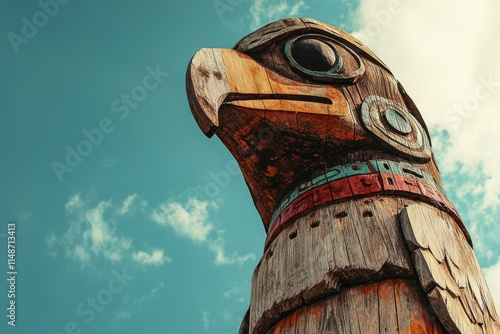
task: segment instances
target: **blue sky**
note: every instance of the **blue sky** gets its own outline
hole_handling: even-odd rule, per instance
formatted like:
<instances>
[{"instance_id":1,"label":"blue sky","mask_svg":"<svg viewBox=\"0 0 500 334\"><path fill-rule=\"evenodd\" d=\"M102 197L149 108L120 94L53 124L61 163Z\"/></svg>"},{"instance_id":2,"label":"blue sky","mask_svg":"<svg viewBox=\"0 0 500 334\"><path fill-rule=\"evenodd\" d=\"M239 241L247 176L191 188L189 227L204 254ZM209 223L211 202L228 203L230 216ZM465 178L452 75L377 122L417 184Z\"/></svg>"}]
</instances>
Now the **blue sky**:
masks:
<instances>
[{"instance_id":1,"label":"blue sky","mask_svg":"<svg viewBox=\"0 0 500 334\"><path fill-rule=\"evenodd\" d=\"M419 106L433 134L433 142L448 194L469 226L478 256L498 301L500 294L500 228L495 220L499 213L500 161L497 152L499 117L496 111L500 100L500 72L495 56L498 46L498 5L492 0L472 8L464 1L446 1L442 3L398 1L352 1L233 0L180 2L152 1L24 1L0 0L0 28L3 35L1 46L0 152L4 158L0 167L0 247L5 250L8 221L17 221L16 328L9 327L3 312L0 331L11 333L162 333L235 333L248 306L250 278L262 252L265 234L245 184L230 155L217 138L208 140L197 127L186 102L184 83L186 67L192 55L201 47L230 47L254 29L273 20L289 16L312 17L352 32L374 49L402 81ZM0 284L0 306L8 306L6 280Z\"/></svg>"}]
</instances>

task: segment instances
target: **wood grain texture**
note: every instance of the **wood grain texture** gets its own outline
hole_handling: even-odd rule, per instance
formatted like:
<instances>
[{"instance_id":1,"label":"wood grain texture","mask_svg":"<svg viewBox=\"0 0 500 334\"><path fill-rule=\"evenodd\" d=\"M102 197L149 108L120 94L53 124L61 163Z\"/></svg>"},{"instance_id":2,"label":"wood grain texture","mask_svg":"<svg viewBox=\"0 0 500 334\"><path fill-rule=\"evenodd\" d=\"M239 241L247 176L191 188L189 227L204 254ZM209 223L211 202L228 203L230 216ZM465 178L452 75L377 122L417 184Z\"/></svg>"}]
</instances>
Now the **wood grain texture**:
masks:
<instances>
[{"instance_id":1,"label":"wood grain texture","mask_svg":"<svg viewBox=\"0 0 500 334\"><path fill-rule=\"evenodd\" d=\"M191 111L200 128L207 136L211 137L215 132L219 124L218 115L218 110L220 106L219 98L225 94L228 90L228 85L225 72L221 69L222 63L221 50L207 49L205 48L198 51L190 61L186 75L186 90L189 97L188 101Z\"/></svg>"},{"instance_id":2,"label":"wood grain texture","mask_svg":"<svg viewBox=\"0 0 500 334\"><path fill-rule=\"evenodd\" d=\"M381 151L377 139L367 133L358 112L363 101L370 96L375 95L407 108L406 101L399 93L399 82L372 57L365 53L359 55L365 67L365 72L355 84L342 86L317 83L302 76L292 68L283 53L285 40L280 39L249 55L237 50L213 49L203 49L193 57L188 74L188 92L191 108L202 130L209 135L216 131L219 137L235 157L239 164L266 229L280 195L307 173L314 173L329 165L359 161L361 154L368 158L390 158L401 153L401 148L386 147ZM342 46L345 40L339 41L336 46L344 61L342 71L348 72L357 67L357 62ZM434 163L418 163L419 167L427 171L439 181L439 174ZM417 109L408 110L417 119L421 118ZM272 139L264 142L261 134ZM422 140L428 134L419 134ZM411 156L410 149L406 155Z\"/></svg>"},{"instance_id":3,"label":"wood grain texture","mask_svg":"<svg viewBox=\"0 0 500 334\"><path fill-rule=\"evenodd\" d=\"M359 52L363 53L372 60L389 71L387 67L372 51L353 36L337 28L309 18L290 18L273 22L257 30L239 41L233 48L250 54L257 52L270 46L274 43L291 35L297 35L316 32L329 35L345 42Z\"/></svg>"},{"instance_id":4,"label":"wood grain texture","mask_svg":"<svg viewBox=\"0 0 500 334\"><path fill-rule=\"evenodd\" d=\"M471 247L469 246L459 228L450 217L445 216L434 207L423 204L413 204L404 209L401 214L401 224L404 235L412 252L418 278L435 312L448 332L453 333L498 333L499 319L483 273Z\"/></svg>"},{"instance_id":5,"label":"wood grain texture","mask_svg":"<svg viewBox=\"0 0 500 334\"><path fill-rule=\"evenodd\" d=\"M308 305L285 317L265 333L268 334L299 334L310 333L335 334L339 333L354 334L386 334L390 333L411 334L422 334L426 333L443 334L447 333L434 315L424 295L418 291L418 283L414 281L401 279L387 279L380 282L360 285L343 289L339 293L312 304Z\"/></svg>"},{"instance_id":6,"label":"wood grain texture","mask_svg":"<svg viewBox=\"0 0 500 334\"><path fill-rule=\"evenodd\" d=\"M260 333L289 312L339 291L342 286L362 283L389 277L411 277L413 271L410 257L398 224L398 203L391 197L375 197L374 198L354 200L321 208L301 218L282 232L269 246L253 276L251 297L252 305L250 312L250 327L252 333Z\"/></svg>"}]
</instances>

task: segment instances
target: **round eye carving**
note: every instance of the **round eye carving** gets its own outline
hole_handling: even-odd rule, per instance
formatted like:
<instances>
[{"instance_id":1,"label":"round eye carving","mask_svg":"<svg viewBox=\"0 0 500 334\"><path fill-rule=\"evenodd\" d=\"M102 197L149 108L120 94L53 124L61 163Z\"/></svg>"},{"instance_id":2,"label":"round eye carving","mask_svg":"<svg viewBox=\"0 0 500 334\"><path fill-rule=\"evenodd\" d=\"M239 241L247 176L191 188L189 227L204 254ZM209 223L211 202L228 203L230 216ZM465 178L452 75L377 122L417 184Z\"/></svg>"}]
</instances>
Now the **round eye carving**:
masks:
<instances>
[{"instance_id":1,"label":"round eye carving","mask_svg":"<svg viewBox=\"0 0 500 334\"><path fill-rule=\"evenodd\" d=\"M411 123L403 114L398 111L392 108L388 108L384 113L384 119L388 125L390 130L404 136L409 135L412 131Z\"/></svg>"},{"instance_id":2,"label":"round eye carving","mask_svg":"<svg viewBox=\"0 0 500 334\"><path fill-rule=\"evenodd\" d=\"M309 34L292 38L285 43L285 54L289 62L294 69L312 80L324 82L343 83L355 83L365 71L364 64L357 54L340 42L326 36L314 34ZM349 68L344 68L346 56L348 59Z\"/></svg>"},{"instance_id":3,"label":"round eye carving","mask_svg":"<svg viewBox=\"0 0 500 334\"><path fill-rule=\"evenodd\" d=\"M330 72L335 72L342 66L342 59L337 50L328 44L320 40L311 38L304 38L296 41L291 49L291 54L293 58L298 64L306 69L313 71Z\"/></svg>"},{"instance_id":4,"label":"round eye carving","mask_svg":"<svg viewBox=\"0 0 500 334\"><path fill-rule=\"evenodd\" d=\"M398 153L407 158L419 161L426 162L430 160L432 153L430 143L426 133L422 126L414 116L404 107L396 102L379 96L371 95L366 98L363 102L360 111L360 118L362 123L368 132L372 134L379 143L387 149Z\"/></svg>"}]
</instances>

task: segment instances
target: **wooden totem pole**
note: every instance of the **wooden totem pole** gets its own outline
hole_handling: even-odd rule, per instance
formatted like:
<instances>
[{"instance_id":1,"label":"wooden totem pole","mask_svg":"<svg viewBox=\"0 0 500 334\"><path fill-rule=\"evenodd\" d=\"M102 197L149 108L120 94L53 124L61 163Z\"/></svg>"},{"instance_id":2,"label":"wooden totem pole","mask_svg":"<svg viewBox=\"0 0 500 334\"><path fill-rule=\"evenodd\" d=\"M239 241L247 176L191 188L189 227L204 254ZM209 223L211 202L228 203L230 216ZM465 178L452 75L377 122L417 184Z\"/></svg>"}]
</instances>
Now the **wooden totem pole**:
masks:
<instances>
[{"instance_id":1,"label":"wooden totem pole","mask_svg":"<svg viewBox=\"0 0 500 334\"><path fill-rule=\"evenodd\" d=\"M499 320L486 282L473 251L470 237L459 215L444 193L438 168L432 152L428 130L417 107L383 62L364 45L344 31L311 19L293 18L271 23L245 37L232 49L201 49L193 56L187 71L187 92L192 113L202 131L209 137L216 134L237 160L267 233L263 255L253 274L250 306L239 333L364 333L500 333Z\"/></svg>"}]
</instances>

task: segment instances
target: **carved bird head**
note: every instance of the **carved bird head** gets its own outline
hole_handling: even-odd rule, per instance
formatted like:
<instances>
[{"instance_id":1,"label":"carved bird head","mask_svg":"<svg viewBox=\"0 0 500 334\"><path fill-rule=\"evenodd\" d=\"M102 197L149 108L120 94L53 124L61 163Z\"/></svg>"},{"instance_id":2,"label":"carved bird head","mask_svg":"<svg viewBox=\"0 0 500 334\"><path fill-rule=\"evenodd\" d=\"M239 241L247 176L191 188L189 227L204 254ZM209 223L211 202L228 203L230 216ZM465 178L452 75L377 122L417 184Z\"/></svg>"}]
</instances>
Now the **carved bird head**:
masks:
<instances>
[{"instance_id":1,"label":"carved bird head","mask_svg":"<svg viewBox=\"0 0 500 334\"><path fill-rule=\"evenodd\" d=\"M440 186L439 173L432 154L429 133L418 109L387 67L376 55L354 37L339 29L311 19L283 19L267 25L240 40L232 49L201 49L193 56L187 71L187 91L191 110L202 131L208 136L217 135L237 160L267 231L275 208L291 189L325 171L328 167L373 159L384 159L406 163L433 176L436 184Z\"/></svg>"}]
</instances>

